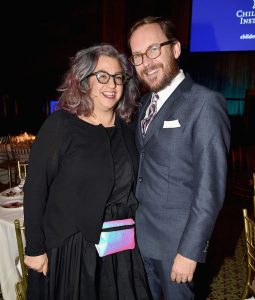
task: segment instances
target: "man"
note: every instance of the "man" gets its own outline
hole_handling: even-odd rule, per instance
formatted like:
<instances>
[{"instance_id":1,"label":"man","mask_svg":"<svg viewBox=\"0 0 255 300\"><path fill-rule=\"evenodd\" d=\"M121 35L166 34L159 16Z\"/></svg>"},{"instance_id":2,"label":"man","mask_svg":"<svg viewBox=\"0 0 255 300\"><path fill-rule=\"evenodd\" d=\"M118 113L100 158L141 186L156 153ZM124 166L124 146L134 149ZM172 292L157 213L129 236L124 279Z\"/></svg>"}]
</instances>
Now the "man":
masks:
<instances>
[{"instance_id":1,"label":"man","mask_svg":"<svg viewBox=\"0 0 255 300\"><path fill-rule=\"evenodd\" d=\"M191 77L178 67L178 59L181 53L181 46L174 33L172 22L158 17L148 17L135 23L129 33L129 44L132 54L130 59L136 69L137 75L141 82L150 92L145 94L142 99L143 105L138 116L138 124L136 141L140 156L139 170L136 195L140 203L136 218L137 237L147 272L151 290L154 300L160 300L163 294L165 300L194 299L193 283L192 279L198 262L204 262L210 238L216 219L224 201L227 170L227 157L230 141L230 125L226 110L226 102L222 95L197 84L192 81Z\"/></svg>"}]
</instances>

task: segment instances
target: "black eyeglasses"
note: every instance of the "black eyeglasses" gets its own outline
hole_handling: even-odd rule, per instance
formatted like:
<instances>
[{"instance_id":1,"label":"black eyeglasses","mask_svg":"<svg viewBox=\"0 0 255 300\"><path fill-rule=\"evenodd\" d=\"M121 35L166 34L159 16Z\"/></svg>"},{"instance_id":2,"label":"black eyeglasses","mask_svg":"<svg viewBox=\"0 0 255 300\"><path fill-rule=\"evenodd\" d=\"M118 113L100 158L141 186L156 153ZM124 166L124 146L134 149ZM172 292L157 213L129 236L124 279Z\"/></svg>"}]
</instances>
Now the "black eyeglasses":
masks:
<instances>
[{"instance_id":1,"label":"black eyeglasses","mask_svg":"<svg viewBox=\"0 0 255 300\"><path fill-rule=\"evenodd\" d=\"M113 75L108 73L109 72L103 71L98 71L93 73L92 73L87 77L95 75L97 80L97 81L102 84L107 84L109 82L110 78L111 77L112 77L115 84L116 85L122 85L129 79L126 75L122 73L118 73Z\"/></svg>"},{"instance_id":2,"label":"black eyeglasses","mask_svg":"<svg viewBox=\"0 0 255 300\"><path fill-rule=\"evenodd\" d=\"M143 57L145 54L148 58L153 59L154 59L160 56L161 52L161 47L166 45L171 44L176 42L176 40L172 40L171 42L170 40L159 44L154 44L150 45L144 53L139 53L132 55L129 59L134 66L138 66L142 64L143 62Z\"/></svg>"}]
</instances>

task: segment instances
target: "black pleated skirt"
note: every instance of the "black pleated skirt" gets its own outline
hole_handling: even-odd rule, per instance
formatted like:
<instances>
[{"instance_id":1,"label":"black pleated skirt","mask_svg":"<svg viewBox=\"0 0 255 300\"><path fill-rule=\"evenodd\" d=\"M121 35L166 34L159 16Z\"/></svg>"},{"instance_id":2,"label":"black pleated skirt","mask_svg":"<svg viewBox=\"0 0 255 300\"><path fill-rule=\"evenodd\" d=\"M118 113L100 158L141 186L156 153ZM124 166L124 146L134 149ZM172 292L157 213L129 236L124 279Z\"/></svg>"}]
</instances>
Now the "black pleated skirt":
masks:
<instances>
[{"instance_id":1,"label":"black pleated skirt","mask_svg":"<svg viewBox=\"0 0 255 300\"><path fill-rule=\"evenodd\" d=\"M73 236L63 245L53 249L48 253L49 263L49 271L46 277L41 273L29 270L29 279L27 295L27 300L147 300L151 299L146 276L142 260L138 249L128 250L115 254L103 257L99 257L94 245L86 242L80 232Z\"/></svg>"}]
</instances>

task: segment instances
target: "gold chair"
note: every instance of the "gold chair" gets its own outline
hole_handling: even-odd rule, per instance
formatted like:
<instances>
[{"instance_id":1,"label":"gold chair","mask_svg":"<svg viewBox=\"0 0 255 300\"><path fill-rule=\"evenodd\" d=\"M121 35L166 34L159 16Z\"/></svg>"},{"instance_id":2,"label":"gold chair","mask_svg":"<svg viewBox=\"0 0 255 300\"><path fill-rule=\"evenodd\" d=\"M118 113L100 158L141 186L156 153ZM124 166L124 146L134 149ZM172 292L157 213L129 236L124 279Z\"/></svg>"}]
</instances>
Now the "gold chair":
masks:
<instances>
[{"instance_id":1,"label":"gold chair","mask_svg":"<svg viewBox=\"0 0 255 300\"><path fill-rule=\"evenodd\" d=\"M253 210L254 220L255 218L255 171L253 174Z\"/></svg>"},{"instance_id":2,"label":"gold chair","mask_svg":"<svg viewBox=\"0 0 255 300\"><path fill-rule=\"evenodd\" d=\"M24 226L20 224L20 220L15 218L14 222L18 249L19 258L21 269L21 279L20 281L16 283L15 288L17 298L15 299L20 300L26 300L27 280L27 268L24 262L24 247L23 240L25 227Z\"/></svg>"},{"instance_id":3,"label":"gold chair","mask_svg":"<svg viewBox=\"0 0 255 300\"><path fill-rule=\"evenodd\" d=\"M7 144L3 143L0 143L0 175L1 183L3 180L3 185L7 185L8 189L12 187L12 170L16 171L15 170L15 161L10 159L7 147Z\"/></svg>"},{"instance_id":4,"label":"gold chair","mask_svg":"<svg viewBox=\"0 0 255 300\"><path fill-rule=\"evenodd\" d=\"M13 159L18 160L23 163L28 161L30 150L35 139L35 136L31 134L29 134L25 132L25 133L15 136L11 136L9 140L9 142Z\"/></svg>"},{"instance_id":5,"label":"gold chair","mask_svg":"<svg viewBox=\"0 0 255 300\"><path fill-rule=\"evenodd\" d=\"M16 171L17 171L15 179L15 185L18 185L24 179L26 175L28 162L31 145L27 144L20 144L10 143L12 157L16 164Z\"/></svg>"},{"instance_id":6,"label":"gold chair","mask_svg":"<svg viewBox=\"0 0 255 300\"><path fill-rule=\"evenodd\" d=\"M18 176L19 181L21 182L25 180L27 173L27 171L28 163L26 162L23 163L18 160L17 162Z\"/></svg>"},{"instance_id":7,"label":"gold chair","mask_svg":"<svg viewBox=\"0 0 255 300\"><path fill-rule=\"evenodd\" d=\"M15 159L17 162L18 160L23 163L24 162L28 162L28 159L30 151L31 145L29 144L20 144L10 143L11 151L14 160Z\"/></svg>"},{"instance_id":8,"label":"gold chair","mask_svg":"<svg viewBox=\"0 0 255 300\"><path fill-rule=\"evenodd\" d=\"M253 195L252 210L252 220L254 220L255 222L255 173L253 173ZM243 263L247 254L247 248L246 246L245 250L242 260Z\"/></svg>"},{"instance_id":9,"label":"gold chair","mask_svg":"<svg viewBox=\"0 0 255 300\"><path fill-rule=\"evenodd\" d=\"M242 299L246 299L249 295L254 296L255 296L255 222L249 217L248 216L247 209L243 209L243 217L244 221L245 237L246 244L247 258L247 279L245 287L243 292Z\"/></svg>"}]
</instances>

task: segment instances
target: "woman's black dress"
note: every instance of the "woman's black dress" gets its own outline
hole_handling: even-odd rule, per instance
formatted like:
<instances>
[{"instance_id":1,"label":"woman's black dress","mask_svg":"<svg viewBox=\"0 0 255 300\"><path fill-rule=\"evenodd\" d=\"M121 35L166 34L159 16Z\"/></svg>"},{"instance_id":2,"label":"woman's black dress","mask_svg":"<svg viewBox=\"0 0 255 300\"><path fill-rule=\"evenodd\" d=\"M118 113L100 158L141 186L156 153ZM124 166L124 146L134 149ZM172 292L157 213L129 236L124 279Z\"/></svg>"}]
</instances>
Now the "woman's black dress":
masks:
<instances>
[{"instance_id":1,"label":"woman's black dress","mask_svg":"<svg viewBox=\"0 0 255 300\"><path fill-rule=\"evenodd\" d=\"M103 257L99 257L95 245L87 242L79 231L67 240L65 244L59 247L53 249L48 253L49 263L49 272L46 278L42 281L41 287L40 298L35 298L29 297L29 299L66 300L147 300L151 299L146 276L142 260L138 248L121 252ZM137 206L137 202L132 190L134 182L133 174L127 151L123 144L123 141L117 127L106 128L111 144L111 150L115 168L115 184L110 198L107 203L105 211L105 221L130 218L134 218ZM30 291L35 297L36 291Z\"/></svg>"}]
</instances>

